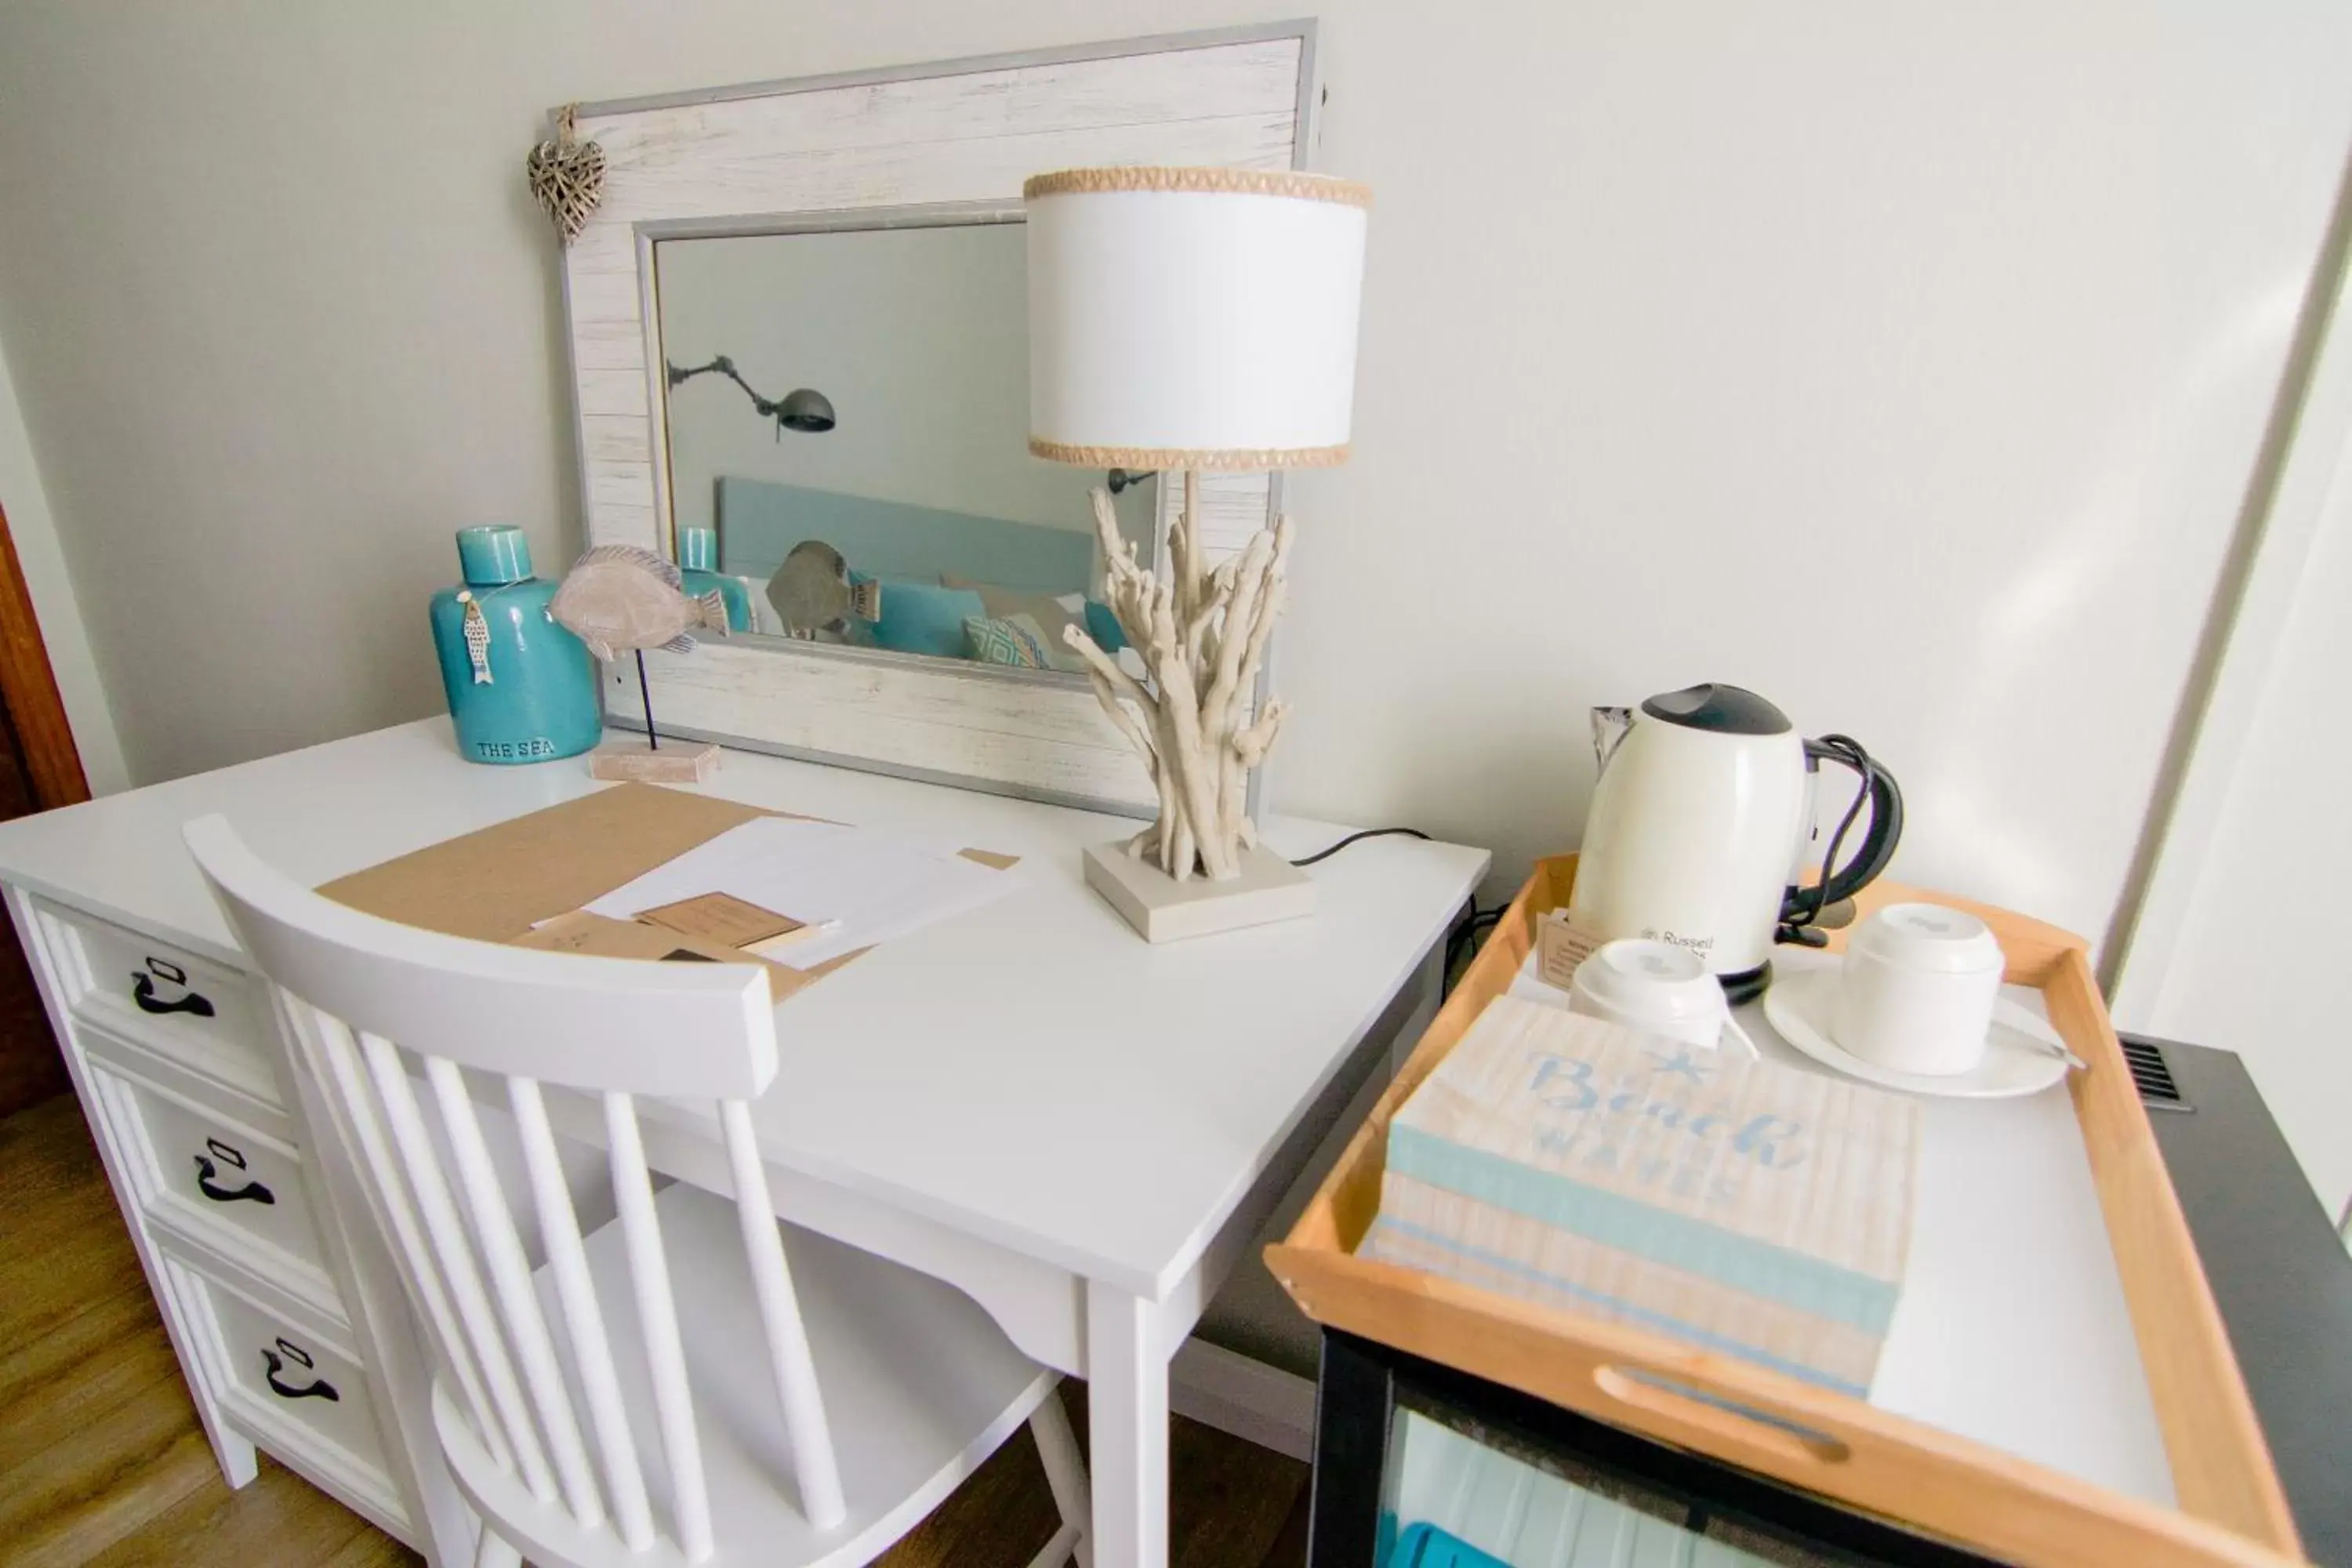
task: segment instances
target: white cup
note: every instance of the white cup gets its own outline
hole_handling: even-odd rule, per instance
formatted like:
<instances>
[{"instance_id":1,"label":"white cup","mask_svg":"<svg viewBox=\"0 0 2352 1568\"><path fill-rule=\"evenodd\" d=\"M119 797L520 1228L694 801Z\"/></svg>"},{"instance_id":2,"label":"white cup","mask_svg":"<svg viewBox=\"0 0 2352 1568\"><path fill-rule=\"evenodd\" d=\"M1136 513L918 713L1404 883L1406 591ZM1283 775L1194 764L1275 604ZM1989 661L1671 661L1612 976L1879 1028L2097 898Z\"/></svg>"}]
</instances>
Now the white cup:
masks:
<instances>
[{"instance_id":1,"label":"white cup","mask_svg":"<svg viewBox=\"0 0 2352 1568\"><path fill-rule=\"evenodd\" d=\"M1606 942L1587 957L1571 976L1569 1010L1696 1047L1715 1048L1727 1037L1736 1041L1740 1052L1752 1059L1758 1054L1752 1042L1732 1017L1723 990L1699 957L1684 948L1658 941L1624 939Z\"/></svg>"},{"instance_id":2,"label":"white cup","mask_svg":"<svg viewBox=\"0 0 2352 1568\"><path fill-rule=\"evenodd\" d=\"M1928 903L1886 905L1867 918L1849 935L1829 1028L1838 1046L1862 1059L1898 1071L1931 1076L1960 1075L1975 1068L1983 1058L2006 962L1999 942L1980 920L1963 911Z\"/></svg>"}]
</instances>

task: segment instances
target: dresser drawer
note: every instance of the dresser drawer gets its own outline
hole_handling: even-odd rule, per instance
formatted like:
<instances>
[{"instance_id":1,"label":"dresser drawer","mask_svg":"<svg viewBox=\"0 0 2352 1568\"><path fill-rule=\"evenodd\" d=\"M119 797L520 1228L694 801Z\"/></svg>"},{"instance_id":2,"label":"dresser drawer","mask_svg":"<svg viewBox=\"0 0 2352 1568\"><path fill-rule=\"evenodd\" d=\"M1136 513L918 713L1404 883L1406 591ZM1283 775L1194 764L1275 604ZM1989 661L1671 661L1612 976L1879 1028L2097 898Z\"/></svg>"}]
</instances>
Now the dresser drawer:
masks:
<instances>
[{"instance_id":1,"label":"dresser drawer","mask_svg":"<svg viewBox=\"0 0 2352 1568\"><path fill-rule=\"evenodd\" d=\"M257 1405L302 1428L310 1436L383 1469L366 1375L353 1359L327 1342L285 1321L215 1282L205 1280L202 1285L221 1341L228 1379Z\"/></svg>"},{"instance_id":2,"label":"dresser drawer","mask_svg":"<svg viewBox=\"0 0 2352 1568\"><path fill-rule=\"evenodd\" d=\"M266 1129L183 1092L159 1076L143 1074L138 1053L109 1049L94 1037L85 1051L93 1087L105 1098L110 1126L123 1150L142 1209L152 1223L184 1232L290 1288L340 1318L342 1310L329 1274L299 1149L274 1129Z\"/></svg>"},{"instance_id":3,"label":"dresser drawer","mask_svg":"<svg viewBox=\"0 0 2352 1568\"><path fill-rule=\"evenodd\" d=\"M405 1513L386 1468L369 1379L341 1330L269 1295L230 1260L206 1258L202 1249L166 1237L164 1266L184 1320L192 1325L211 1393L231 1422L259 1447L399 1534L405 1533Z\"/></svg>"},{"instance_id":4,"label":"dresser drawer","mask_svg":"<svg viewBox=\"0 0 2352 1568\"><path fill-rule=\"evenodd\" d=\"M33 906L53 953L68 1006L76 1018L172 1054L224 1082L272 1104L286 1103L274 1069L269 1005L260 983L240 972L78 910L37 899Z\"/></svg>"}]
</instances>

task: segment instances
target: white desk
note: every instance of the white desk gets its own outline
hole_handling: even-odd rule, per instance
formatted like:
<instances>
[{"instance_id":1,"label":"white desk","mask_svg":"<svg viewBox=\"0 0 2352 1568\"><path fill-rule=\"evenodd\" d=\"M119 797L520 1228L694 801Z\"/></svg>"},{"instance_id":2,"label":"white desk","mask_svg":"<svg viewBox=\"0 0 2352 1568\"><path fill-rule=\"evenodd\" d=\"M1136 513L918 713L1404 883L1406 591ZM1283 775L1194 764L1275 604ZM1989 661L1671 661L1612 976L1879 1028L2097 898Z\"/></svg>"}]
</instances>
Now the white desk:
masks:
<instances>
[{"instance_id":1,"label":"white desk","mask_svg":"<svg viewBox=\"0 0 2352 1568\"><path fill-rule=\"evenodd\" d=\"M952 1281L979 1300L1032 1356L1089 1381L1097 1550L1102 1568L1157 1568L1166 1558L1168 1362L1380 1053L1372 1026L1415 981L1488 864L1484 851L1395 838L1370 841L1313 868L1321 909L1315 919L1155 948L1139 942L1081 882L1080 848L1134 829L1121 819L733 752L708 793L870 826L914 828L1021 857L1026 888L982 912L886 945L779 1008L783 1071L756 1113L781 1214ZM577 760L502 770L459 761L445 721L431 720L0 826L0 874L211 1435L233 1482L251 1473L254 1440L437 1558L450 1552L453 1501L417 1414L423 1373L383 1263L354 1228L333 1225L335 1151L315 1148L293 1106L277 1044L236 1037L267 1016L231 938L179 843L185 820L218 810L275 866L310 884L596 789ZM284 1325L373 1396L385 1454L367 1454L357 1400L273 1406L236 1336ZM190 1195L205 1130L244 1152L297 1163L328 1256L306 1260L294 1203L220 1205ZM683 1106L648 1112L648 1152L672 1175L725 1189L724 1165L709 1116ZM129 983L154 947L221 1002L210 1016L141 1011ZM1267 840L1291 855L1321 847L1342 828L1276 820ZM345 1300L319 1300L321 1270Z\"/></svg>"}]
</instances>

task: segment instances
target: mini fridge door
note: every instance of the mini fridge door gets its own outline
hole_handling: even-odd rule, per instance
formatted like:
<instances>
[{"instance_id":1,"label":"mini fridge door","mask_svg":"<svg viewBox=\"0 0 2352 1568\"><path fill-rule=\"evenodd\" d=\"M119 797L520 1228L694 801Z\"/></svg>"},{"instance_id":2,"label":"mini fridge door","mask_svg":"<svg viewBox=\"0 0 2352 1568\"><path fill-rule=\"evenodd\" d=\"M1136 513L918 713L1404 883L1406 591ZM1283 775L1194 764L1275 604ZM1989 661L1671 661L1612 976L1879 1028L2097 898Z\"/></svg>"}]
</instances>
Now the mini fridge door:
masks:
<instances>
[{"instance_id":1,"label":"mini fridge door","mask_svg":"<svg viewBox=\"0 0 2352 1568\"><path fill-rule=\"evenodd\" d=\"M1707 1458L1668 1447L1369 1342L1328 1330L1325 1332L1308 1568L1807 1568L1812 1564L1895 1564L1968 1568L1992 1561Z\"/></svg>"}]
</instances>

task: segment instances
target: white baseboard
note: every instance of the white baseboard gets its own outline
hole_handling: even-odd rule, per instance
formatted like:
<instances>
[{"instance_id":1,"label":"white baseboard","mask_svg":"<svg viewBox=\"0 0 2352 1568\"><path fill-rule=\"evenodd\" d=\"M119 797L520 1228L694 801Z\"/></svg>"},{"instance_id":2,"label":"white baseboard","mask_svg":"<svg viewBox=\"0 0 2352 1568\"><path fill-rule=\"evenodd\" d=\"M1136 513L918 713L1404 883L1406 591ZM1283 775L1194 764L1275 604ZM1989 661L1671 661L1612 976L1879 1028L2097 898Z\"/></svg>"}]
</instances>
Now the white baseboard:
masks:
<instances>
[{"instance_id":1,"label":"white baseboard","mask_svg":"<svg viewBox=\"0 0 2352 1568\"><path fill-rule=\"evenodd\" d=\"M1317 1392L1315 1383L1193 1337L1185 1342L1170 1364L1170 1400L1172 1412L1302 1462L1311 1462Z\"/></svg>"}]
</instances>

